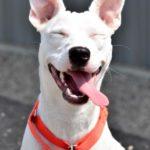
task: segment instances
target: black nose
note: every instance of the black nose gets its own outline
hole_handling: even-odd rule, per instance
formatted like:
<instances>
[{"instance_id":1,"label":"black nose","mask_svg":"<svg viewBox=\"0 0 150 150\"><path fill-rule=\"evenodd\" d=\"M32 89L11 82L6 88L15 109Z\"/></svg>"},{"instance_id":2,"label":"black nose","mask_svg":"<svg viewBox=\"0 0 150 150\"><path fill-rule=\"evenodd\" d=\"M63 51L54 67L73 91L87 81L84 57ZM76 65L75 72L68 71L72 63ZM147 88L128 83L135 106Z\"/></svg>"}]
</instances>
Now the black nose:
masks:
<instances>
[{"instance_id":1,"label":"black nose","mask_svg":"<svg viewBox=\"0 0 150 150\"><path fill-rule=\"evenodd\" d=\"M84 67L87 63L90 58L90 53L89 49L88 49L84 47L74 47L70 49L69 52L69 58L72 65L76 67Z\"/></svg>"}]
</instances>

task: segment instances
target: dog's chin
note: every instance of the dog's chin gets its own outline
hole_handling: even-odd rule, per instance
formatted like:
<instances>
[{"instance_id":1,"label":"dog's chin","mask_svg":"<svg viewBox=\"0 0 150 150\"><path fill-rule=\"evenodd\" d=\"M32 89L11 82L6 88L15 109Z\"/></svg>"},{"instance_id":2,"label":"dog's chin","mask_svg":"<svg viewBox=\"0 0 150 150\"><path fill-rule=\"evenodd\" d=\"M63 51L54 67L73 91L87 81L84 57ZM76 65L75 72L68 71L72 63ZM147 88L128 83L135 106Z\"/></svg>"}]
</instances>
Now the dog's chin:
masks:
<instances>
[{"instance_id":1,"label":"dog's chin","mask_svg":"<svg viewBox=\"0 0 150 150\"><path fill-rule=\"evenodd\" d=\"M87 103L89 99L86 95L80 92L76 85L76 84L71 75L69 75L69 71L67 72L61 72L56 69L52 64L48 64L48 67L51 74L57 85L62 92L62 94L63 96L66 101L72 104L78 105L82 105ZM98 75L101 71L102 67L99 67L99 68L96 72L92 73L90 73L92 76L93 77Z\"/></svg>"}]
</instances>

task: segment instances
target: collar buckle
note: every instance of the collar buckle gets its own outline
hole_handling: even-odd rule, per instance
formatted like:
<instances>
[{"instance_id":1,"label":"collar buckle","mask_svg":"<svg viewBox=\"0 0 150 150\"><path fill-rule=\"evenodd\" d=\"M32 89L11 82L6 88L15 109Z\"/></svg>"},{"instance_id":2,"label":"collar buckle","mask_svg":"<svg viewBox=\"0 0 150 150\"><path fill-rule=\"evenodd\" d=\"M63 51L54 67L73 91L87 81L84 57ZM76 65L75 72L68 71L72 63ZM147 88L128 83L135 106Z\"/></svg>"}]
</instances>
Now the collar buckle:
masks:
<instances>
[{"instance_id":1,"label":"collar buckle","mask_svg":"<svg viewBox=\"0 0 150 150\"><path fill-rule=\"evenodd\" d=\"M76 150L77 145L70 145L68 149L69 150Z\"/></svg>"}]
</instances>

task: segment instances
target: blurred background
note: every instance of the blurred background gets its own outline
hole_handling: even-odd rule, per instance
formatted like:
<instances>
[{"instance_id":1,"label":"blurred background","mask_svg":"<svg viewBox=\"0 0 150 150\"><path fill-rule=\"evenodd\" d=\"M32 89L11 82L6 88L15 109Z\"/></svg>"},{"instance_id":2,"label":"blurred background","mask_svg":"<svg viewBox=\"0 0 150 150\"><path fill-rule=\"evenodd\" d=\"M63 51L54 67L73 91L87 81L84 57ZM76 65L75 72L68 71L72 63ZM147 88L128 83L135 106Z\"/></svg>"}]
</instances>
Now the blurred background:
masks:
<instances>
[{"instance_id":1,"label":"blurred background","mask_svg":"<svg viewBox=\"0 0 150 150\"><path fill-rule=\"evenodd\" d=\"M113 37L114 52L113 57L113 62L106 76L103 86L103 91L108 95L111 102L109 122L110 126L115 137L125 146L130 150L150 150L150 73L149 69L150 67L150 1L146 0L126 0L126 2L123 13L122 26ZM38 65L38 61L37 57L38 51L38 47L40 40L40 36L28 21L29 8L29 4L28 0L21 1L19 0L0 0L0 65L1 63L0 72L0 140L0 150L14 150L19 149L26 122L27 116L31 109L35 99L36 99L39 92ZM67 9L79 12L87 10L92 0L64 0Z\"/></svg>"}]
</instances>

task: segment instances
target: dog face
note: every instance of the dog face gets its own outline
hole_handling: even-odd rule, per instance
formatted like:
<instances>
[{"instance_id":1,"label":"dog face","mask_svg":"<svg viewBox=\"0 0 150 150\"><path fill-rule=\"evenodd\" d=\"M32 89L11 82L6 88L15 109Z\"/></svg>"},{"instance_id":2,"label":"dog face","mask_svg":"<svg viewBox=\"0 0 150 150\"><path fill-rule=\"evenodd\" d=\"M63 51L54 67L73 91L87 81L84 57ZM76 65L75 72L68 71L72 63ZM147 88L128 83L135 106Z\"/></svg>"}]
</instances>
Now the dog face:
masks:
<instances>
[{"instance_id":1,"label":"dog face","mask_svg":"<svg viewBox=\"0 0 150 150\"><path fill-rule=\"evenodd\" d=\"M41 33L41 40L39 56L40 66L42 68L41 75L45 81L45 79L49 80L49 73L51 73L52 77L59 89L57 87L56 89L63 93L64 98L69 102L79 104L84 103L88 100L86 96L79 92L71 75L70 76L70 72L77 72L89 74L95 79L94 83L97 88L99 88L103 77L110 63L112 57L112 53L111 36L114 32L120 25L121 21L121 13L123 6L125 0L94 0L88 11L81 13L66 11L63 2L60 0L30 0L31 8L30 14L29 18L34 27Z\"/></svg>"}]
</instances>

